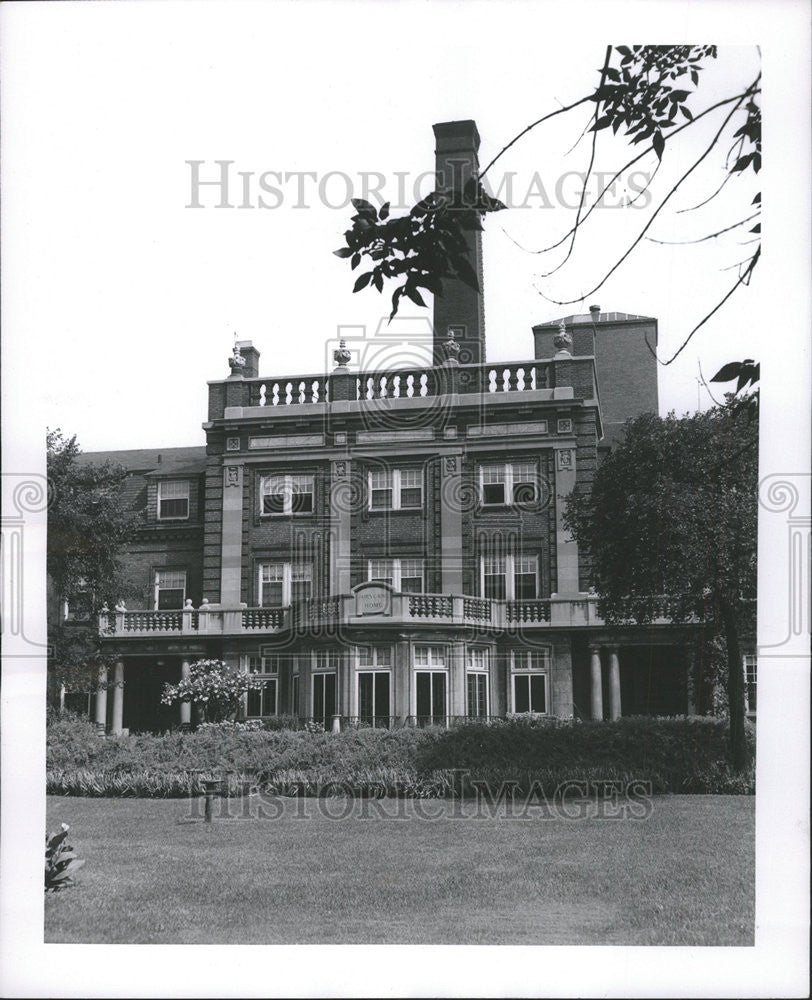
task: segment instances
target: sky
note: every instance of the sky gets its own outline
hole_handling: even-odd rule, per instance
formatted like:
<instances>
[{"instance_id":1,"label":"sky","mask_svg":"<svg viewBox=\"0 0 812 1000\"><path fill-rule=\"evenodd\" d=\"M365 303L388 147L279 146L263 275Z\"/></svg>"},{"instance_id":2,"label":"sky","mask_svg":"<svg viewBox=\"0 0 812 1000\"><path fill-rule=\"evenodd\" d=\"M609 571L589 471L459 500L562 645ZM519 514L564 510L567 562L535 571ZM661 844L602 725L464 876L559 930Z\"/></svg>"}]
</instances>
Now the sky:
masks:
<instances>
[{"instance_id":1,"label":"sky","mask_svg":"<svg viewBox=\"0 0 812 1000\"><path fill-rule=\"evenodd\" d=\"M346 202L372 184L371 200L398 203L431 187L434 122L473 117L479 127L483 166L530 121L585 94L595 85L607 40L636 41L599 22L573 36L571 21L554 18L547 4L125 3L111 4L22 4L6 19L5 100L12 110L5 137L7 186L13 195L6 221L14 327L7 327L7 359L37 370L36 386L25 395L45 424L76 435L84 450L203 444L207 380L224 378L235 335L259 348L263 377L329 371L338 327L365 328L368 338L387 320L389 297L370 290L354 295L348 264L333 256L352 213ZM663 361L736 279L729 267L749 254L747 227L697 246L665 246L645 241L599 291L590 291L647 220L672 181L698 156L721 120L718 115L688 131L636 208L619 207L632 188L618 188L584 228L571 259L554 277L538 278L561 258L528 253L563 236L572 222L578 178L588 162L588 139L575 146L590 112L579 109L528 134L489 173L490 189L513 207L487 219L484 239L486 331L489 362L532 358L531 326L600 304L603 310L656 316ZM759 272L749 288L739 290L717 320L703 328L673 365L659 367L660 412L705 409L712 401L697 379L710 377L725 361L757 356L765 318ZM739 180L703 211L679 214L711 193L724 175L725 147L714 151L665 208L648 233L660 240L691 240L744 218L759 181ZM753 79L760 64L753 44L724 46L692 103L695 112ZM602 132L594 169L612 172L628 158L627 146ZM223 177L218 161L229 161L227 207L219 207L220 187L192 184ZM651 153L628 183L641 187L657 162ZM422 330L431 310L412 307L401 315ZM559 306L540 295L581 301ZM263 194L262 176L278 193Z\"/></svg>"}]
</instances>

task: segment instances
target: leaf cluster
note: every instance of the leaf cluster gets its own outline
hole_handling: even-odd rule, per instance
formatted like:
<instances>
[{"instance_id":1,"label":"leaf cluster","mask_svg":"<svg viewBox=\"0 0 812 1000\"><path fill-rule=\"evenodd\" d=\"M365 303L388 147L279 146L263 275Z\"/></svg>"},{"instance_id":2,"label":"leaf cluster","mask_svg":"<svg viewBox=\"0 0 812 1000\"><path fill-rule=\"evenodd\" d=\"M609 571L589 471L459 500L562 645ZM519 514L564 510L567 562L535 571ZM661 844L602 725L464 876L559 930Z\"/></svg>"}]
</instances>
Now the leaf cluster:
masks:
<instances>
[{"instance_id":1,"label":"leaf cluster","mask_svg":"<svg viewBox=\"0 0 812 1000\"><path fill-rule=\"evenodd\" d=\"M419 306L426 306L420 289L436 295L443 295L443 281L458 279L479 292L479 279L470 262L470 233L482 229L481 218L484 214L505 209L504 205L485 191L477 179L470 178L462 191L433 192L415 204L407 215L391 216L389 202L378 209L364 199L352 199L356 214L351 218L352 226L344 234L346 245L333 252L340 258L349 259L353 271L365 260L373 266L356 279L353 292L372 286L382 293L385 280L403 281L393 291L390 321L397 312L400 301L404 296Z\"/></svg>"},{"instance_id":2,"label":"leaf cluster","mask_svg":"<svg viewBox=\"0 0 812 1000\"><path fill-rule=\"evenodd\" d=\"M75 883L74 875L86 862L78 858L71 845L67 843L69 828L68 824L63 823L58 833L45 836L45 850L44 883L46 893L59 891Z\"/></svg>"},{"instance_id":3,"label":"leaf cluster","mask_svg":"<svg viewBox=\"0 0 812 1000\"><path fill-rule=\"evenodd\" d=\"M615 134L622 128L633 145L650 140L657 156L661 161L665 145L666 130L673 128L683 120L692 121L694 116L686 102L698 83L704 60L717 57L717 47L712 45L689 46L617 46L613 52L619 57L619 65L603 67L603 84L590 96L597 104L596 119L590 130L597 131L611 127Z\"/></svg>"}]
</instances>

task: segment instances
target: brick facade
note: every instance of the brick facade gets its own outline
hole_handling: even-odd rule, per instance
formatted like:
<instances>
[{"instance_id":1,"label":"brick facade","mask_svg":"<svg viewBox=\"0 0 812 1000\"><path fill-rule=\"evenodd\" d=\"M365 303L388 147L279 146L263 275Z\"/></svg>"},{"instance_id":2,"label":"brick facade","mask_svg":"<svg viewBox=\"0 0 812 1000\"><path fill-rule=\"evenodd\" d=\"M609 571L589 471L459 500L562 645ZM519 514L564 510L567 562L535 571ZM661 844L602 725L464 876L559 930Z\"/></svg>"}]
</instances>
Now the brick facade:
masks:
<instances>
[{"instance_id":1,"label":"brick facade","mask_svg":"<svg viewBox=\"0 0 812 1000\"><path fill-rule=\"evenodd\" d=\"M129 495L145 519L126 561L134 582L125 607L102 622L106 645L120 657L130 689L159 661L176 673L199 655L221 657L242 670L260 662L276 697L264 713L293 713L331 725L445 724L458 717L486 718L526 712L567 717L588 714L589 677L603 677L608 715L621 714L621 685L615 650L627 640L600 622L589 589L588 567L562 523L564 499L572 489L588 490L596 471L609 403L612 420L656 406L656 371L633 345L643 329L656 336L656 321L612 313L568 318L572 350L555 345L559 322L534 327L534 359L490 366L484 363L482 296L461 286L435 308L435 366L370 374L340 367L328 375L259 377L259 352L249 341L239 344L246 364L231 363L231 376L210 382L204 447L166 461L149 452L133 474ZM158 519L158 483L171 480L189 481L188 516L164 524ZM186 610L155 610L156 571L184 570ZM445 359L446 328L455 317L466 325L477 357L469 364ZM473 123L438 128L438 168L449 143L479 145ZM664 621L652 627L645 639L671 650L682 638ZM155 718L124 713L134 728L160 725ZM471 264L481 271L479 234L471 245ZM685 711L672 697L671 711Z\"/></svg>"}]
</instances>

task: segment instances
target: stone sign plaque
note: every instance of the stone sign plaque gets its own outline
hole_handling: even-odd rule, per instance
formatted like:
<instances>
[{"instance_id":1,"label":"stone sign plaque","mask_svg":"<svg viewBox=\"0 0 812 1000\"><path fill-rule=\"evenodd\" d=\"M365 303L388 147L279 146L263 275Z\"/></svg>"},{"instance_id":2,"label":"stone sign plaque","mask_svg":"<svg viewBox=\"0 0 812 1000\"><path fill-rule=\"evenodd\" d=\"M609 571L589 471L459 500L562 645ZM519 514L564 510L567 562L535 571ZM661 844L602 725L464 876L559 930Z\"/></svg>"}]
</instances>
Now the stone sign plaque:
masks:
<instances>
[{"instance_id":1,"label":"stone sign plaque","mask_svg":"<svg viewBox=\"0 0 812 1000\"><path fill-rule=\"evenodd\" d=\"M391 593L387 587L373 584L356 590L355 595L357 616L373 616L377 615L386 616L391 614Z\"/></svg>"}]
</instances>

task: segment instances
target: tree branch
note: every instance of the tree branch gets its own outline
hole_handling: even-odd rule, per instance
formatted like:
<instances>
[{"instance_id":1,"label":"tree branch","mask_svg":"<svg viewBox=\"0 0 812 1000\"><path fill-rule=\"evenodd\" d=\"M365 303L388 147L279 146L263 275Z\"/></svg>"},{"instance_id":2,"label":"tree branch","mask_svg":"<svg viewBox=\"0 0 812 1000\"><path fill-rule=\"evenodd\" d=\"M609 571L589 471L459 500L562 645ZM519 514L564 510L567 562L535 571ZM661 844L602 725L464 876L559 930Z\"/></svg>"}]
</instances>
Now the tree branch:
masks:
<instances>
[{"instance_id":1,"label":"tree branch","mask_svg":"<svg viewBox=\"0 0 812 1000\"><path fill-rule=\"evenodd\" d=\"M760 215L760 211L757 211L747 218L715 232L694 240L674 241L659 240L651 237L646 237L646 240L661 245L688 245L697 244L716 237L732 230L752 220Z\"/></svg>"},{"instance_id":2,"label":"tree branch","mask_svg":"<svg viewBox=\"0 0 812 1000\"><path fill-rule=\"evenodd\" d=\"M720 301L692 330L679 348L668 361L658 362L664 366L670 365L679 355L684 349L697 331L718 311L737 289L740 285L749 283L747 279L752 275L760 255L761 248L759 247L744 273L738 277L737 281L724 297Z\"/></svg>"},{"instance_id":3,"label":"tree branch","mask_svg":"<svg viewBox=\"0 0 812 1000\"><path fill-rule=\"evenodd\" d=\"M646 233L667 203L679 189L682 184L704 160L711 152L730 120L743 102L750 94L749 89L740 96L736 105L727 116L719 129L703 153L672 187L641 231L629 247L604 276L585 296L590 296L600 289L607 280L622 264L642 241ZM569 300L557 300L550 298L537 290L546 300L558 305L566 305L576 303L582 299L580 297Z\"/></svg>"}]
</instances>

